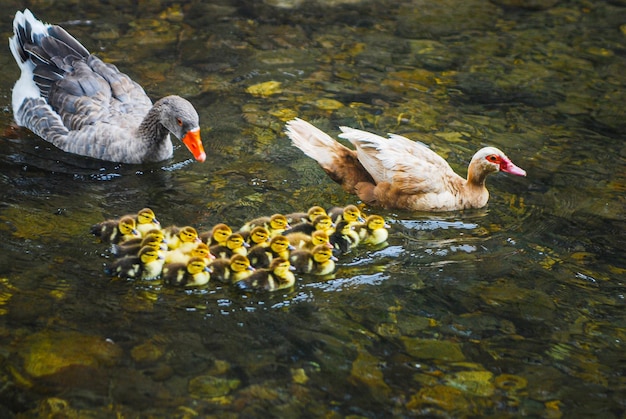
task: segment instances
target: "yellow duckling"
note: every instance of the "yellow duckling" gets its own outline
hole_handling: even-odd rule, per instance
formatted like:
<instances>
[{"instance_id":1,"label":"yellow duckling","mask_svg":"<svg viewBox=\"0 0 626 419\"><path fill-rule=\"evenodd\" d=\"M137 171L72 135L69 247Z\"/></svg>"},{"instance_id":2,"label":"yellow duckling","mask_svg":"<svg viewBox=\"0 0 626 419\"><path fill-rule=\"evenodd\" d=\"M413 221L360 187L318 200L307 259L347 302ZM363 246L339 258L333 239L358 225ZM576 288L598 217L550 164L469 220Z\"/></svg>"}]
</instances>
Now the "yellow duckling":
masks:
<instances>
[{"instance_id":1,"label":"yellow duckling","mask_svg":"<svg viewBox=\"0 0 626 419\"><path fill-rule=\"evenodd\" d=\"M337 223L341 221L345 221L350 224L354 224L361 223L365 222L365 221L359 208L355 205L348 205L344 207L334 207L329 210L328 214L335 223Z\"/></svg>"},{"instance_id":2,"label":"yellow duckling","mask_svg":"<svg viewBox=\"0 0 626 419\"><path fill-rule=\"evenodd\" d=\"M290 252L296 249L289 243L289 239L285 236L275 236L270 241L269 245L265 246L261 246L257 245L248 252L248 257L252 265L256 268L268 268L274 258L278 258L280 257L288 260Z\"/></svg>"},{"instance_id":3,"label":"yellow duckling","mask_svg":"<svg viewBox=\"0 0 626 419\"><path fill-rule=\"evenodd\" d=\"M227 239L233 233L232 229L228 225L223 223L220 223L213 226L209 231L201 233L200 236L201 240L209 246L213 246L218 244L225 245Z\"/></svg>"},{"instance_id":4,"label":"yellow duckling","mask_svg":"<svg viewBox=\"0 0 626 419\"><path fill-rule=\"evenodd\" d=\"M292 226L299 223L306 222L312 222L317 216L322 215L327 215L326 210L320 206L313 206L308 209L306 213L302 212L297 212L284 215Z\"/></svg>"},{"instance_id":5,"label":"yellow duckling","mask_svg":"<svg viewBox=\"0 0 626 419\"><path fill-rule=\"evenodd\" d=\"M247 238L245 233L240 233L246 238L246 242L252 247L259 245L268 245L270 238L270 232L266 228L261 226L256 226L247 234Z\"/></svg>"},{"instance_id":6,"label":"yellow duckling","mask_svg":"<svg viewBox=\"0 0 626 419\"><path fill-rule=\"evenodd\" d=\"M385 222L384 218L379 215L371 215L366 218L365 223L355 226L354 231L358 234L361 244L372 245L377 245L386 241L388 237L388 230L391 226Z\"/></svg>"},{"instance_id":7,"label":"yellow duckling","mask_svg":"<svg viewBox=\"0 0 626 419\"><path fill-rule=\"evenodd\" d=\"M290 264L289 260L280 257L273 260L269 268L258 269L246 278L234 283L237 288L244 291L275 291L290 288L295 284L295 277L293 273L294 267Z\"/></svg>"},{"instance_id":8,"label":"yellow duckling","mask_svg":"<svg viewBox=\"0 0 626 419\"><path fill-rule=\"evenodd\" d=\"M318 275L328 275L335 271L335 263L338 259L333 254L332 249L323 244L315 247L311 250L302 249L291 252L290 259L291 264L295 267L295 272L298 273Z\"/></svg>"},{"instance_id":9,"label":"yellow duckling","mask_svg":"<svg viewBox=\"0 0 626 419\"><path fill-rule=\"evenodd\" d=\"M168 248L170 250L178 249L184 253L188 253L201 241L198 236L197 230L194 227L186 226L181 228L171 227L166 228L166 236Z\"/></svg>"},{"instance_id":10,"label":"yellow duckling","mask_svg":"<svg viewBox=\"0 0 626 419\"><path fill-rule=\"evenodd\" d=\"M209 247L205 243L199 242L188 253L183 252L180 248L173 250L167 251L165 257L165 264L176 263L187 263L191 257L195 257L205 259L206 262L209 263L216 257L211 254Z\"/></svg>"},{"instance_id":11,"label":"yellow duckling","mask_svg":"<svg viewBox=\"0 0 626 419\"><path fill-rule=\"evenodd\" d=\"M230 259L222 258L215 259L210 265L212 270L211 277L214 280L224 283L233 283L244 279L254 272L255 270L251 265L249 259L245 256L239 254L235 254Z\"/></svg>"},{"instance_id":12,"label":"yellow duckling","mask_svg":"<svg viewBox=\"0 0 626 419\"><path fill-rule=\"evenodd\" d=\"M287 219L284 215L280 214L275 214L270 217L260 217L256 219L250 221L243 226L240 230L244 232L250 231L252 229L257 226L262 226L266 228L270 233L270 237L274 237L281 234L287 230L292 229Z\"/></svg>"},{"instance_id":13,"label":"yellow duckling","mask_svg":"<svg viewBox=\"0 0 626 419\"><path fill-rule=\"evenodd\" d=\"M330 238L328 234L324 231L320 230L316 230L310 236L302 232L297 232L287 235L290 243L296 249L301 249L312 250L315 246L323 244L332 249L334 247L330 243Z\"/></svg>"},{"instance_id":14,"label":"yellow duckling","mask_svg":"<svg viewBox=\"0 0 626 419\"><path fill-rule=\"evenodd\" d=\"M287 235L292 234L296 232L302 232L306 234L311 235L315 231L323 231L330 235L335 231L335 225L332 220L330 216L326 215L319 215L314 219L312 223L301 223L296 225L288 231L283 234Z\"/></svg>"},{"instance_id":15,"label":"yellow duckling","mask_svg":"<svg viewBox=\"0 0 626 419\"><path fill-rule=\"evenodd\" d=\"M163 267L162 276L164 283L168 285L189 287L206 285L209 281L211 276L211 270L205 259L201 258L193 257L186 263L175 263L167 264Z\"/></svg>"},{"instance_id":16,"label":"yellow duckling","mask_svg":"<svg viewBox=\"0 0 626 419\"><path fill-rule=\"evenodd\" d=\"M218 244L210 247L211 253L217 258L230 258L234 254L240 254L245 256L248 252L247 250L250 245L244 241L244 239L242 235L238 233L234 233L229 236L224 245Z\"/></svg>"},{"instance_id":17,"label":"yellow duckling","mask_svg":"<svg viewBox=\"0 0 626 419\"><path fill-rule=\"evenodd\" d=\"M143 208L136 214L135 218L136 224L136 228L143 237L151 230L156 229L160 229L160 223L157 219L155 214L152 209L148 208Z\"/></svg>"},{"instance_id":18,"label":"yellow duckling","mask_svg":"<svg viewBox=\"0 0 626 419\"><path fill-rule=\"evenodd\" d=\"M164 260L160 253L160 251L149 246L143 246L136 256L127 256L117 259L107 268L107 272L112 275L125 278L148 280L157 278L161 273L164 264Z\"/></svg>"},{"instance_id":19,"label":"yellow duckling","mask_svg":"<svg viewBox=\"0 0 626 419\"><path fill-rule=\"evenodd\" d=\"M118 257L122 257L130 255L138 255L139 250L145 246L149 246L155 249L163 252L167 250L167 246L164 242L164 237L162 232L158 231L155 233L151 233L140 239L138 238L131 239L116 245L112 245L112 253Z\"/></svg>"},{"instance_id":20,"label":"yellow duckling","mask_svg":"<svg viewBox=\"0 0 626 419\"><path fill-rule=\"evenodd\" d=\"M136 229L136 224L134 218L130 216L125 216L115 220L107 220L94 225L91 228L91 233L99 238L104 243L117 244L130 239L140 237L139 233Z\"/></svg>"}]
</instances>

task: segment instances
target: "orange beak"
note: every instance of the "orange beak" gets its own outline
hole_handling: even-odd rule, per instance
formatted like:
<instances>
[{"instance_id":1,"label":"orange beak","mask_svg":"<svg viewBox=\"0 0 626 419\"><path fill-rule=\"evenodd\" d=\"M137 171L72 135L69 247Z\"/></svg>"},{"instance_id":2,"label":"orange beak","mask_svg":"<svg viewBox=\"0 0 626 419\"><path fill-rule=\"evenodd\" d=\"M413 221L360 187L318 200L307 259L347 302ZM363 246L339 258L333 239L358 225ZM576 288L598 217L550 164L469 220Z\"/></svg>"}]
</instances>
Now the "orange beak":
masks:
<instances>
[{"instance_id":1,"label":"orange beak","mask_svg":"<svg viewBox=\"0 0 626 419\"><path fill-rule=\"evenodd\" d=\"M188 131L182 139L182 141L193 155L196 160L200 162L204 162L206 158L206 154L204 150L200 135L200 127L192 130Z\"/></svg>"}]
</instances>

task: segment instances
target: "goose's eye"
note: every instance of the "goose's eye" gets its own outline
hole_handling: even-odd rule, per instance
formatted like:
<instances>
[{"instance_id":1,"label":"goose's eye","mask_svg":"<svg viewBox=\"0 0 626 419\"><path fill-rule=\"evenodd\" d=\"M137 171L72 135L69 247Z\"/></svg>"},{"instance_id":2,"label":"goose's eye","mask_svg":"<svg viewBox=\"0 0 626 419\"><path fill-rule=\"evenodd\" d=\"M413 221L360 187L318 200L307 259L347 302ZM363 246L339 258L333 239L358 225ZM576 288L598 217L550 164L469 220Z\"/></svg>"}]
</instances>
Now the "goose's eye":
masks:
<instances>
[{"instance_id":1,"label":"goose's eye","mask_svg":"<svg viewBox=\"0 0 626 419\"><path fill-rule=\"evenodd\" d=\"M178 125L182 127L183 123L183 122L181 118L177 118L176 121Z\"/></svg>"}]
</instances>

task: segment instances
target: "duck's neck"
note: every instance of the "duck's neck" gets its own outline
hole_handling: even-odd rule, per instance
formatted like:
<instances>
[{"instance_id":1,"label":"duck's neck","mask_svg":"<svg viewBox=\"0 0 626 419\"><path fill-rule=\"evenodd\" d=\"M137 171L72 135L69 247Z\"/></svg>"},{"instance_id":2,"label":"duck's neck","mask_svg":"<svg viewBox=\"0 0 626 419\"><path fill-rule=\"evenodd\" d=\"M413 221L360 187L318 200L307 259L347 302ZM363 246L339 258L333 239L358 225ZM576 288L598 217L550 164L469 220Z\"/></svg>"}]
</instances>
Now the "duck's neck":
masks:
<instances>
[{"instance_id":1,"label":"duck's neck","mask_svg":"<svg viewBox=\"0 0 626 419\"><path fill-rule=\"evenodd\" d=\"M169 131L160 123L160 104L158 101L150 110L141 123L138 128L138 134L147 149L151 151L147 154L153 156L154 161L158 161L163 160L171 156L173 151L173 147L169 135Z\"/></svg>"},{"instance_id":2,"label":"duck's neck","mask_svg":"<svg viewBox=\"0 0 626 419\"><path fill-rule=\"evenodd\" d=\"M462 200L465 208L479 208L485 205L489 198L489 193L486 187L485 183L488 173L480 168L475 162L472 162L469 167Z\"/></svg>"}]
</instances>

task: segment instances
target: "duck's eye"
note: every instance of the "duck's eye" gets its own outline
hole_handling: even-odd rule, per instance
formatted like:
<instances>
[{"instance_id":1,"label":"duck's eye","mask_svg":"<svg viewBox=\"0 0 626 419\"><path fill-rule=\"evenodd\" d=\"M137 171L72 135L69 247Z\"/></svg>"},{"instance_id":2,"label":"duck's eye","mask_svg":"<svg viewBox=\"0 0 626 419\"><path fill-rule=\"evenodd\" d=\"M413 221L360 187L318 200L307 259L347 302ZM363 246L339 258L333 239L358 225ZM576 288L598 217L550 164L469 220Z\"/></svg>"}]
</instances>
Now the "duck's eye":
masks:
<instances>
[{"instance_id":1,"label":"duck's eye","mask_svg":"<svg viewBox=\"0 0 626 419\"><path fill-rule=\"evenodd\" d=\"M487 155L487 160L493 163L496 163L498 160L498 156L497 156L493 154L488 156Z\"/></svg>"},{"instance_id":2,"label":"duck's eye","mask_svg":"<svg viewBox=\"0 0 626 419\"><path fill-rule=\"evenodd\" d=\"M178 125L182 127L183 123L182 119L180 118L176 118L176 121Z\"/></svg>"}]
</instances>

